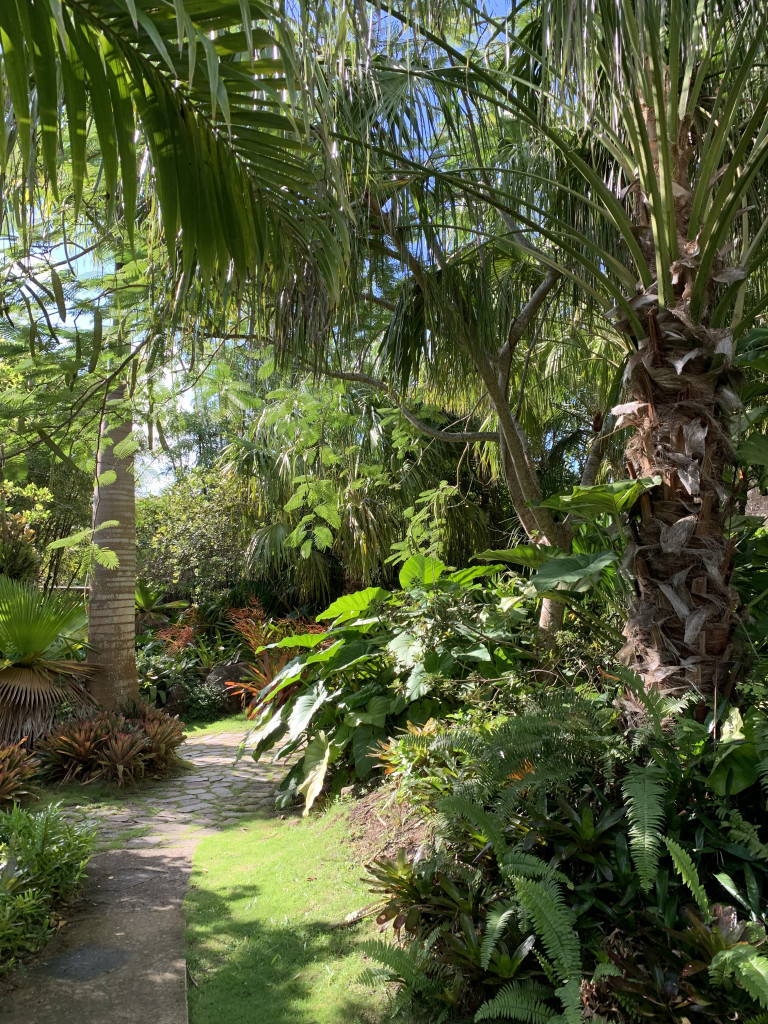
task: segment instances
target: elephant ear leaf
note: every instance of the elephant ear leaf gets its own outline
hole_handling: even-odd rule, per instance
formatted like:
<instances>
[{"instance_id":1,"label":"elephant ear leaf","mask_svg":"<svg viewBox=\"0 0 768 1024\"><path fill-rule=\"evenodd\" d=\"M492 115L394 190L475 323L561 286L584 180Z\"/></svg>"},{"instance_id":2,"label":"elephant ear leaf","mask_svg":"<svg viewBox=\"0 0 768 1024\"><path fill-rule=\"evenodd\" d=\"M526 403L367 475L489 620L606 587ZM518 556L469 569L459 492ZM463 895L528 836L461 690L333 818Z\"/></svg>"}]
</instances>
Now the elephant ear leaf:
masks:
<instances>
[{"instance_id":1,"label":"elephant ear leaf","mask_svg":"<svg viewBox=\"0 0 768 1024\"><path fill-rule=\"evenodd\" d=\"M436 558L418 554L410 557L403 565L399 574L399 581L402 588L407 589L413 587L434 585L446 569L446 564Z\"/></svg>"},{"instance_id":2,"label":"elephant ear leaf","mask_svg":"<svg viewBox=\"0 0 768 1024\"><path fill-rule=\"evenodd\" d=\"M324 731L319 731L312 739L307 746L303 761L304 778L297 791L304 795L306 802L304 816L306 816L320 793L322 789L330 759L331 747L330 742Z\"/></svg>"},{"instance_id":3,"label":"elephant ear leaf","mask_svg":"<svg viewBox=\"0 0 768 1024\"><path fill-rule=\"evenodd\" d=\"M604 551L596 554L584 553L554 557L539 567L537 571L531 578L531 582L538 592L562 588L573 590L586 587L606 568L618 561L618 555L612 551Z\"/></svg>"},{"instance_id":4,"label":"elephant ear leaf","mask_svg":"<svg viewBox=\"0 0 768 1024\"><path fill-rule=\"evenodd\" d=\"M541 502L541 506L552 509L567 512L580 518L590 521L602 514L607 514L616 518L623 512L629 510L643 493L661 484L661 477L655 476L634 480L615 481L611 483L588 486L575 486L571 494L555 495Z\"/></svg>"}]
</instances>

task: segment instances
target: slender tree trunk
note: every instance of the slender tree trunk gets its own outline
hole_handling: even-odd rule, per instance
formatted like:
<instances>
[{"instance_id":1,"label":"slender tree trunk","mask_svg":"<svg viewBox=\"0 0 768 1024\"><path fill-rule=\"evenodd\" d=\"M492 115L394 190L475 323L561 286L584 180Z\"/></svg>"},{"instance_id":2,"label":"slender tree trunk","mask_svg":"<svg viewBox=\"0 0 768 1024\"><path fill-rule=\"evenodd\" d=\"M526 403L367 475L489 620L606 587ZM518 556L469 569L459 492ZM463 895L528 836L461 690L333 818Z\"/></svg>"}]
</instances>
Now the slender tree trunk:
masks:
<instances>
[{"instance_id":1,"label":"slender tree trunk","mask_svg":"<svg viewBox=\"0 0 768 1024\"><path fill-rule=\"evenodd\" d=\"M109 569L99 565L94 565L90 586L88 641L92 648L87 660L98 667L87 686L100 705L112 708L139 696L135 656L135 592L136 568L134 458L132 454L115 457L114 447L131 435L132 424L129 419L112 428L103 426L96 469L97 475L93 506L93 526L95 530L107 521L117 521L118 525L101 530L95 535L94 542L115 552L119 561L117 568ZM110 484L100 484L97 480L112 470L117 477ZM110 398L123 399L122 387Z\"/></svg>"}]
</instances>

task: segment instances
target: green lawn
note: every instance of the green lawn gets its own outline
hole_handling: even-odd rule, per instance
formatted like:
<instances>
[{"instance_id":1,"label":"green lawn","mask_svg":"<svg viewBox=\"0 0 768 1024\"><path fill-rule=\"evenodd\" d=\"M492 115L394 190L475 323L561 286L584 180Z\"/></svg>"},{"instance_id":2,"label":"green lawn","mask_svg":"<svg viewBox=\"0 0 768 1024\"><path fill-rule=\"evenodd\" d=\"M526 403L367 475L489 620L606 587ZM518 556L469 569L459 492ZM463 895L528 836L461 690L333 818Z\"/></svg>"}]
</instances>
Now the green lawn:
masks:
<instances>
[{"instance_id":1,"label":"green lawn","mask_svg":"<svg viewBox=\"0 0 768 1024\"><path fill-rule=\"evenodd\" d=\"M243 711L212 722L203 723L185 722L185 734L192 739L229 732L240 732L244 735L251 724Z\"/></svg>"},{"instance_id":2,"label":"green lawn","mask_svg":"<svg viewBox=\"0 0 768 1024\"><path fill-rule=\"evenodd\" d=\"M188 966L196 984L189 987L190 1024L376 1024L388 1020L386 994L361 986L357 979L364 966L359 946L362 939L377 934L372 922L334 929L347 914L372 902L360 867L346 838L347 828L343 809L336 808L327 814L300 820L249 819L219 835L202 840L196 851L186 905Z\"/></svg>"}]
</instances>

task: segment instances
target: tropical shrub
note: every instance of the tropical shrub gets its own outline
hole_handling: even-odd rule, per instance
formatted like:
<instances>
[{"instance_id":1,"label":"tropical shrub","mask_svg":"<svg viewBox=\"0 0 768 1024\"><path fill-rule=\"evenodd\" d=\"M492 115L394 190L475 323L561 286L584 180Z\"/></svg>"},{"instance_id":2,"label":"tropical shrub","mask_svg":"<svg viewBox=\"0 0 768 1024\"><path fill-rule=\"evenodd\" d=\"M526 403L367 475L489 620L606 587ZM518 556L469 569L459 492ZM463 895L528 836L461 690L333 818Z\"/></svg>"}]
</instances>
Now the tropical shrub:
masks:
<instances>
[{"instance_id":1,"label":"tropical shrub","mask_svg":"<svg viewBox=\"0 0 768 1024\"><path fill-rule=\"evenodd\" d=\"M73 897L83 876L94 843L94 832L86 827L66 822L57 806L53 806L35 814L15 807L9 812L0 812L0 973L11 969L21 957L42 945L50 929L51 913L55 906Z\"/></svg>"},{"instance_id":2,"label":"tropical shrub","mask_svg":"<svg viewBox=\"0 0 768 1024\"><path fill-rule=\"evenodd\" d=\"M377 944L367 951L384 965L382 976L404 984L403 998L415 998L436 1019L442 1010L476 1014L475 1019L548 1020L559 1012L565 1021L610 1014L609 1020L649 1019L682 1023L689 1012L714 1021L745 1020L768 1009L763 921L768 911L768 850L766 846L762 768L768 756L768 716L758 710L723 709L716 724L719 744L712 743L713 722L698 723L683 701L645 692L635 678L622 672L622 688L580 696L569 690L537 698L486 733L471 728L437 733L428 743L451 753L455 781L447 797L435 791L438 825L435 851L410 864L404 856L371 865L372 888L386 899L379 914L382 925L391 919L405 940L405 948ZM502 987L499 966L511 972Z\"/></svg>"},{"instance_id":3,"label":"tropical shrub","mask_svg":"<svg viewBox=\"0 0 768 1024\"><path fill-rule=\"evenodd\" d=\"M82 602L62 594L46 594L27 584L0 575L0 743L16 743L25 736L33 740L51 727L57 707L65 702L81 707L92 703L83 684L92 669L82 661L87 635L87 617Z\"/></svg>"},{"instance_id":4,"label":"tropical shrub","mask_svg":"<svg viewBox=\"0 0 768 1024\"><path fill-rule=\"evenodd\" d=\"M29 780L33 778L37 769L37 763L32 755L21 742L0 749L0 801L15 801L29 792Z\"/></svg>"},{"instance_id":5,"label":"tropical shrub","mask_svg":"<svg viewBox=\"0 0 768 1024\"><path fill-rule=\"evenodd\" d=\"M36 751L39 759L41 775L48 780L61 782L78 781L85 783L101 779L114 782L119 786L137 781L147 774L158 777L180 764L177 751L184 739L184 723L153 707L139 704L124 708L124 713L100 711L88 717L75 718L59 724L37 744Z\"/></svg>"},{"instance_id":6,"label":"tropical shrub","mask_svg":"<svg viewBox=\"0 0 768 1024\"><path fill-rule=\"evenodd\" d=\"M0 508L0 574L13 579L32 582L36 578L40 563L40 557L34 544L35 533L28 525L25 517L19 513L5 514Z\"/></svg>"},{"instance_id":7,"label":"tropical shrub","mask_svg":"<svg viewBox=\"0 0 768 1024\"><path fill-rule=\"evenodd\" d=\"M509 587L499 583L484 587L481 581L498 577L500 566L478 567L450 573L441 561L419 555L408 558L398 574L403 591L392 593L382 588L371 588L337 599L317 620L332 623L324 630L287 636L265 648L274 653L294 648L299 652L270 681L256 680L250 710L254 725L245 742L253 744L255 758L276 747L276 760L304 750L278 790L278 803L284 806L302 794L308 810L325 784L332 779L337 788L352 779L367 780L374 770L376 746L411 725L423 725L431 718L476 703L507 700L528 663L534 663L535 630L530 629L526 611Z\"/></svg>"}]
</instances>

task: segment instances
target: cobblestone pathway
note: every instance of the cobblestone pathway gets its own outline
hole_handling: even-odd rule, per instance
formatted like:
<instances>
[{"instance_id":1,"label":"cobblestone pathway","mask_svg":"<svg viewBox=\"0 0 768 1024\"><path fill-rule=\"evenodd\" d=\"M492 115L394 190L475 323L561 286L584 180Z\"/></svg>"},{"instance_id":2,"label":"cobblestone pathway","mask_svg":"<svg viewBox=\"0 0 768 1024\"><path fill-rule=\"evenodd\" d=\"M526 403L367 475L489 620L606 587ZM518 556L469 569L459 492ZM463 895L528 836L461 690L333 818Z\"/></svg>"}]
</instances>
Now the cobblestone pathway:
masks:
<instances>
[{"instance_id":1,"label":"cobblestone pathway","mask_svg":"<svg viewBox=\"0 0 768 1024\"><path fill-rule=\"evenodd\" d=\"M91 807L70 807L66 813L71 819L92 822L97 828L97 842L100 849L117 845L124 850L175 845L181 839L194 839L234 824L241 818L256 813L268 815L273 809L273 788L268 767L254 762L248 754L235 765L236 748L242 739L242 732L221 734L187 741L180 749L181 757L194 765L194 769L136 792L129 788L107 806Z\"/></svg>"},{"instance_id":2,"label":"cobblestone pathway","mask_svg":"<svg viewBox=\"0 0 768 1024\"><path fill-rule=\"evenodd\" d=\"M97 829L97 850L90 864L82 898L71 920L47 946L39 964L29 972L20 987L0 1009L0 1024L135 1024L152 1019L160 1024L187 1024L186 976L183 903L195 847L201 837L236 826L246 817L267 817L273 813L272 784L269 767L255 764L249 756L234 764L242 732L190 739L179 752L193 766L188 771L136 791L128 790L98 805L69 806L67 817L92 823Z\"/></svg>"}]
</instances>

